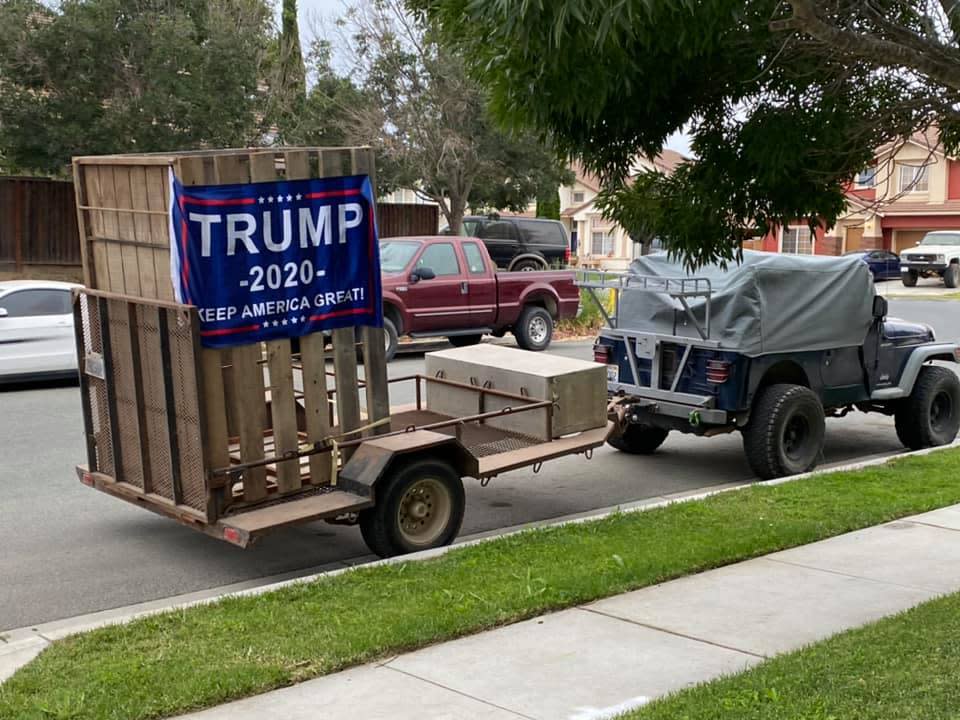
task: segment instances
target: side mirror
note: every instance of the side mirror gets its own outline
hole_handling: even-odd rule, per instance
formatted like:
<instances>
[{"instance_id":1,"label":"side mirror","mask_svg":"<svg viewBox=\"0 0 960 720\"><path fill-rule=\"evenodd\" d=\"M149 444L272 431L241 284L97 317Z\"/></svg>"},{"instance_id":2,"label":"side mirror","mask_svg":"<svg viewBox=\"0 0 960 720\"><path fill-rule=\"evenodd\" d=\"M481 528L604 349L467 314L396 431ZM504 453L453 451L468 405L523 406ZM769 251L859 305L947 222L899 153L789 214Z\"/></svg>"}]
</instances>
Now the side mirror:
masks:
<instances>
[{"instance_id":1,"label":"side mirror","mask_svg":"<svg viewBox=\"0 0 960 720\"><path fill-rule=\"evenodd\" d=\"M0 318L3 318L8 316L8 312L6 308L0 307Z\"/></svg>"},{"instance_id":2,"label":"side mirror","mask_svg":"<svg viewBox=\"0 0 960 720\"><path fill-rule=\"evenodd\" d=\"M436 276L433 270L428 267L421 267L414 270L411 274L410 281L415 283L421 280L430 280L435 278Z\"/></svg>"},{"instance_id":3,"label":"side mirror","mask_svg":"<svg viewBox=\"0 0 960 720\"><path fill-rule=\"evenodd\" d=\"M882 296L875 296L873 300L873 314L874 318L881 319L885 318L888 313L888 302L886 298Z\"/></svg>"}]
</instances>

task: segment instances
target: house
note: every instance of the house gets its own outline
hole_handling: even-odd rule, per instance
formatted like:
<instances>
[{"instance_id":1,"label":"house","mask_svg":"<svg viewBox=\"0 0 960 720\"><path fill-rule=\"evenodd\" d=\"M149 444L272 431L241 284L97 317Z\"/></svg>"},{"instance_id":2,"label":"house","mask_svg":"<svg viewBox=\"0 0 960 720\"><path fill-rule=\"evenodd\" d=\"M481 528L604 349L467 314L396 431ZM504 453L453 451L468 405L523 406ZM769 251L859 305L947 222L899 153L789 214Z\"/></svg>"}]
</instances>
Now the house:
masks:
<instances>
[{"instance_id":1,"label":"house","mask_svg":"<svg viewBox=\"0 0 960 720\"><path fill-rule=\"evenodd\" d=\"M604 218L594 203L601 189L600 179L586 171L579 163L573 162L571 168L575 175L574 184L560 188L561 222L565 225L571 238L571 251L580 264L615 270L624 270L640 252L640 248L621 225ZM631 170L631 176L656 169L670 175L686 158L681 154L671 149L665 149L652 161L645 158L636 159Z\"/></svg>"},{"instance_id":2,"label":"house","mask_svg":"<svg viewBox=\"0 0 960 720\"><path fill-rule=\"evenodd\" d=\"M875 165L860 172L849 188L847 209L832 228L818 227L812 234L807 223L791 224L745 246L745 248L788 253L837 255L862 249L884 249L896 252L912 247L930 230L960 230L960 158L943 153L936 130L930 130L878 149Z\"/></svg>"}]
</instances>

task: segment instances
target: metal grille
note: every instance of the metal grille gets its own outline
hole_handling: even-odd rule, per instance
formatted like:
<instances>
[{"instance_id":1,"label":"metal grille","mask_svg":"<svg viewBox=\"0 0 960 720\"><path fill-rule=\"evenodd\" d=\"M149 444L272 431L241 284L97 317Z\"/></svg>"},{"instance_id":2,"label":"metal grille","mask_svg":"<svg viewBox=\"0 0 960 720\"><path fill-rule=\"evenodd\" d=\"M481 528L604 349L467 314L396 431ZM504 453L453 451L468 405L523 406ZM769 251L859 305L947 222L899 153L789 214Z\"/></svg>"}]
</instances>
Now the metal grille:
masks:
<instances>
[{"instance_id":1,"label":"metal grille","mask_svg":"<svg viewBox=\"0 0 960 720\"><path fill-rule=\"evenodd\" d=\"M133 369L133 356L130 335L128 304L121 301L109 300L107 305L110 329L111 360L115 409L120 448L120 467L115 478L143 489L144 479L140 444L141 440L139 427L137 394Z\"/></svg>"},{"instance_id":2,"label":"metal grille","mask_svg":"<svg viewBox=\"0 0 960 720\"><path fill-rule=\"evenodd\" d=\"M477 457L480 458L522 449L527 448L542 443L542 441L532 438L520 435L507 435L501 439L493 441L485 442L475 445L465 442L466 447Z\"/></svg>"},{"instance_id":3,"label":"metal grille","mask_svg":"<svg viewBox=\"0 0 960 720\"><path fill-rule=\"evenodd\" d=\"M172 384L174 392L181 486L183 503L201 511L206 509L207 497L200 426L200 414L195 360L193 330L190 316L186 311L164 310L167 314Z\"/></svg>"},{"instance_id":4,"label":"metal grille","mask_svg":"<svg viewBox=\"0 0 960 720\"><path fill-rule=\"evenodd\" d=\"M147 305L137 304L136 311L141 361L141 370L143 401L142 415L144 422L143 434L147 437L147 459L149 463L152 492L171 500L173 499L173 489L170 448L166 416L166 405L163 376L163 361L160 342L158 318L158 308Z\"/></svg>"},{"instance_id":5,"label":"metal grille","mask_svg":"<svg viewBox=\"0 0 960 720\"><path fill-rule=\"evenodd\" d=\"M96 470L110 476L115 476L112 441L110 431L109 405L107 399L106 383L99 378L87 375L91 422L93 426L85 430L93 436L96 456ZM102 335L100 329L99 299L81 294L79 298L82 328L81 371L84 371L85 360L86 356L102 356Z\"/></svg>"}]
</instances>

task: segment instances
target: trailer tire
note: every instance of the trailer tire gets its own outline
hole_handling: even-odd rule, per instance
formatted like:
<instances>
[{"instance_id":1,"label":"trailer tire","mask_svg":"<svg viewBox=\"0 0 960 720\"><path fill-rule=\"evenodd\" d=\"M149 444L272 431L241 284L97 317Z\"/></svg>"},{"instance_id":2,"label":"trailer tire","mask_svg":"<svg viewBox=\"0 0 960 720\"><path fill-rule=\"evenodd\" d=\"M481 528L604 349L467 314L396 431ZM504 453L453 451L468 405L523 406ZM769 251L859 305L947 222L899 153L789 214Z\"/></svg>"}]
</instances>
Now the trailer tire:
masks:
<instances>
[{"instance_id":1,"label":"trailer tire","mask_svg":"<svg viewBox=\"0 0 960 720\"><path fill-rule=\"evenodd\" d=\"M457 536L463 520L465 505L465 494L461 478L451 465L445 462L431 459L421 459L392 470L377 483L375 490L376 505L360 513L359 524L363 539L372 552L383 558L449 545Z\"/></svg>"},{"instance_id":2,"label":"trailer tire","mask_svg":"<svg viewBox=\"0 0 960 720\"><path fill-rule=\"evenodd\" d=\"M550 345L554 328L553 318L547 310L539 306L531 305L524 308L513 331L518 345L522 349L532 351L543 351Z\"/></svg>"},{"instance_id":3,"label":"trailer tire","mask_svg":"<svg viewBox=\"0 0 960 720\"><path fill-rule=\"evenodd\" d=\"M610 446L622 452L630 454L648 455L654 453L663 443L669 434L669 430L637 424L630 424L619 434L611 436L607 441Z\"/></svg>"},{"instance_id":4,"label":"trailer tire","mask_svg":"<svg viewBox=\"0 0 960 720\"><path fill-rule=\"evenodd\" d=\"M825 434L825 419L823 407L817 395L806 387L790 384L776 384L764 388L755 401L750 420L743 432L744 448L750 467L760 479L765 480L806 472L814 468L821 457Z\"/></svg>"},{"instance_id":5,"label":"trailer tire","mask_svg":"<svg viewBox=\"0 0 960 720\"><path fill-rule=\"evenodd\" d=\"M895 413L895 424L897 435L904 446L912 450L917 450L949 444L955 439L960 428L960 382L955 373L946 368L934 366L923 366L919 373L910 396L901 401Z\"/></svg>"}]
</instances>

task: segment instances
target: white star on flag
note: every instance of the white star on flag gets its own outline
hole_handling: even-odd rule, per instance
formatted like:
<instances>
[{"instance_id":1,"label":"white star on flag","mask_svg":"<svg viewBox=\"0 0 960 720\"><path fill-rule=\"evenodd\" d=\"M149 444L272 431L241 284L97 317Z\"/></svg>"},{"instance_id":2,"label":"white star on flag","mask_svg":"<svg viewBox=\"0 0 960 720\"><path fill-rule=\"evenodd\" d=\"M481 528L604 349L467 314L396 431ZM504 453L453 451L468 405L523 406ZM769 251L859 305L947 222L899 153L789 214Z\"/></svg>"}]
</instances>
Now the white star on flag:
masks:
<instances>
[{"instance_id":1,"label":"white star on flag","mask_svg":"<svg viewBox=\"0 0 960 720\"><path fill-rule=\"evenodd\" d=\"M273 324L274 327L278 327L279 326L279 322L275 320L272 324Z\"/></svg>"},{"instance_id":2,"label":"white star on flag","mask_svg":"<svg viewBox=\"0 0 960 720\"><path fill-rule=\"evenodd\" d=\"M288 324L288 320L287 319L283 319L282 321L282 325L285 326Z\"/></svg>"},{"instance_id":3,"label":"white star on flag","mask_svg":"<svg viewBox=\"0 0 960 720\"><path fill-rule=\"evenodd\" d=\"M299 201L301 200L303 196L301 196L303 195L298 193L296 196L296 200Z\"/></svg>"},{"instance_id":4,"label":"white star on flag","mask_svg":"<svg viewBox=\"0 0 960 720\"><path fill-rule=\"evenodd\" d=\"M269 203L273 203L274 202L274 198L272 196L268 196L268 198L267 198Z\"/></svg>"},{"instance_id":5,"label":"white star on flag","mask_svg":"<svg viewBox=\"0 0 960 720\"><path fill-rule=\"evenodd\" d=\"M258 202L261 204L263 204L265 201L264 196L263 198L262 196L258 198Z\"/></svg>"},{"instance_id":6,"label":"white star on flag","mask_svg":"<svg viewBox=\"0 0 960 720\"><path fill-rule=\"evenodd\" d=\"M269 328L270 324L269 322L264 322L261 327L263 329L265 329Z\"/></svg>"},{"instance_id":7,"label":"white star on flag","mask_svg":"<svg viewBox=\"0 0 960 720\"><path fill-rule=\"evenodd\" d=\"M288 202L292 201L293 197L289 193L286 197L286 201Z\"/></svg>"},{"instance_id":8,"label":"white star on flag","mask_svg":"<svg viewBox=\"0 0 960 720\"><path fill-rule=\"evenodd\" d=\"M300 320L302 323L307 321L305 316L301 316Z\"/></svg>"},{"instance_id":9,"label":"white star on flag","mask_svg":"<svg viewBox=\"0 0 960 720\"><path fill-rule=\"evenodd\" d=\"M293 318L291 318L290 321L292 324L296 324L297 322L297 318L295 317Z\"/></svg>"}]
</instances>

